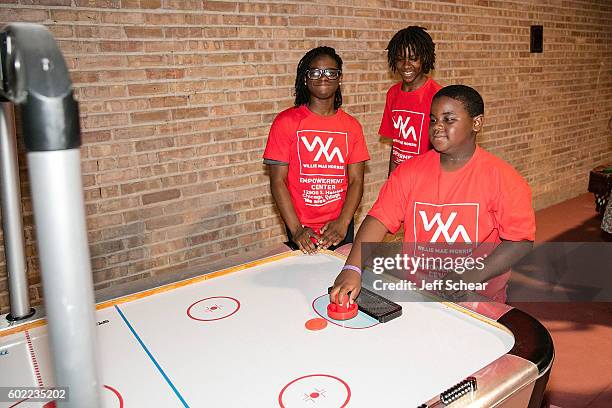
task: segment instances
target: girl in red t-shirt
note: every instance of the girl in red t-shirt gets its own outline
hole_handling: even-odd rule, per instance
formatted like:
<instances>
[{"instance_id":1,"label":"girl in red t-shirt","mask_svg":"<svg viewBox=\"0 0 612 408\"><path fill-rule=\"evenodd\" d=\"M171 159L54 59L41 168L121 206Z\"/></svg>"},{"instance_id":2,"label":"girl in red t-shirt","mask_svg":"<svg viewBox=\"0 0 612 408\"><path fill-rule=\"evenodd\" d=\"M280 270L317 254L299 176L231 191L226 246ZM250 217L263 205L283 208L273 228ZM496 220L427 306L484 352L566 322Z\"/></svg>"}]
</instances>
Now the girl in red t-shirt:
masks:
<instances>
[{"instance_id":1,"label":"girl in red t-shirt","mask_svg":"<svg viewBox=\"0 0 612 408\"><path fill-rule=\"evenodd\" d=\"M350 291L351 302L358 295L361 285L362 242L380 242L387 232L395 233L403 224L405 248L412 247L416 256L425 258L422 254L451 252L457 248L469 248L472 254L484 259L480 267L464 271L445 266L442 270L423 268L410 273L429 275L440 272L435 278L442 276L451 283L460 282L473 285L486 283L479 292L492 299L503 302L511 265L528 253L535 238L535 218L531 200L531 191L526 181L508 164L476 145L476 135L481 129L484 117L484 103L477 91L465 85L452 85L442 89L435 95L432 103L429 137L434 149L398 167L381 189L378 199L360 227L345 266L336 279L330 298L341 298Z\"/></svg>"},{"instance_id":2,"label":"girl in red t-shirt","mask_svg":"<svg viewBox=\"0 0 612 408\"><path fill-rule=\"evenodd\" d=\"M390 41L387 47L388 65L392 72L400 75L401 81L392 86L387 93L385 107L379 130L380 135L393 141L389 165L389 174L402 162L424 153L431 149L428 139L429 111L432 99L441 86L426 74L434 69L435 59L435 44L424 28L416 26L410 26L397 32Z\"/></svg>"},{"instance_id":3,"label":"girl in red t-shirt","mask_svg":"<svg viewBox=\"0 0 612 408\"><path fill-rule=\"evenodd\" d=\"M315 253L318 248L331 249L353 241L353 217L362 197L365 160L370 160L361 126L358 121L341 109L342 99L340 87L342 75L342 60L331 47L318 47L309 51L298 64L295 85L295 106L278 114L271 127L264 154L264 161L269 167L271 192L286 226L290 246L306 253Z\"/></svg>"}]
</instances>

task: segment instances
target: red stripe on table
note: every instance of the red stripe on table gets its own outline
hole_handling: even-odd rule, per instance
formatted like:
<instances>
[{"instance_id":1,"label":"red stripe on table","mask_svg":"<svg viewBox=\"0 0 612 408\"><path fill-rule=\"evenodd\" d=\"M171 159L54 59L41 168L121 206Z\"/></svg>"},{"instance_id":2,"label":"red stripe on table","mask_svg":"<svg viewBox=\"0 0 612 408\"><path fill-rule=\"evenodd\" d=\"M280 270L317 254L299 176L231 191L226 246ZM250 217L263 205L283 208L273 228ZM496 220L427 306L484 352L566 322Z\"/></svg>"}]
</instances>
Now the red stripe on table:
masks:
<instances>
[{"instance_id":1,"label":"red stripe on table","mask_svg":"<svg viewBox=\"0 0 612 408\"><path fill-rule=\"evenodd\" d=\"M38 384L39 388L44 388L44 385L42 379L34 350L33 344L31 340L30 335L28 330L26 330L25 335L27 342L30 356L34 369Z\"/></svg>"}]
</instances>

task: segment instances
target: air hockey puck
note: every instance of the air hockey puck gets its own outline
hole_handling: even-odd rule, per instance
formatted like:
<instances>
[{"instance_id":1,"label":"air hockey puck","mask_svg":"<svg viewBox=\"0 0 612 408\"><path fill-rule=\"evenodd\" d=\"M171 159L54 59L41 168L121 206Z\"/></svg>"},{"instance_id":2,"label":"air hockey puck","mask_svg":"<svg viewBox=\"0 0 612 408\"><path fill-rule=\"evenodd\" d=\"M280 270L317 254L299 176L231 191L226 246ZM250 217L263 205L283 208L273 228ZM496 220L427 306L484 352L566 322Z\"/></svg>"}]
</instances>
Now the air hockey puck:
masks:
<instances>
[{"instance_id":1,"label":"air hockey puck","mask_svg":"<svg viewBox=\"0 0 612 408\"><path fill-rule=\"evenodd\" d=\"M341 306L341 305L334 303L330 303L327 307L327 313L330 318L336 320L347 320L355 317L358 313L358 304L354 303L350 305L346 304Z\"/></svg>"},{"instance_id":2,"label":"air hockey puck","mask_svg":"<svg viewBox=\"0 0 612 408\"><path fill-rule=\"evenodd\" d=\"M324 329L328 325L327 320L326 320L322 318L314 318L309 320L305 323L306 330L307 329L312 331L316 331Z\"/></svg>"}]
</instances>

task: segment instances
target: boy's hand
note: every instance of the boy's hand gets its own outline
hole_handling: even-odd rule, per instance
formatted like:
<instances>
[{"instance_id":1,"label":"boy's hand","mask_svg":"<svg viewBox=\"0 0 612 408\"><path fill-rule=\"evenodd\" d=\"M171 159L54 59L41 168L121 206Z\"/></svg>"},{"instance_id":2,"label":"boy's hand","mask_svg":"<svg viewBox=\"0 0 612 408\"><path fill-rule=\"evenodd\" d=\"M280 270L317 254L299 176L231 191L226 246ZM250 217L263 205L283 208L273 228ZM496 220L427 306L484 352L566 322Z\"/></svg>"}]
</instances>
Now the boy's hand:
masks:
<instances>
[{"instance_id":1,"label":"boy's hand","mask_svg":"<svg viewBox=\"0 0 612 408\"><path fill-rule=\"evenodd\" d=\"M330 302L342 304L341 302L346 299L349 291L350 293L347 303L352 304L359 294L361 287L361 275L356 271L345 269L338 275L330 292ZM335 302L337 298L339 302Z\"/></svg>"},{"instance_id":2,"label":"boy's hand","mask_svg":"<svg viewBox=\"0 0 612 408\"><path fill-rule=\"evenodd\" d=\"M303 227L299 226L301 227L296 232L292 232L293 240L298 246L301 251L306 254L313 254L317 251L317 247L313 242L312 237L316 243L319 239L318 235L309 227Z\"/></svg>"},{"instance_id":3,"label":"boy's hand","mask_svg":"<svg viewBox=\"0 0 612 408\"><path fill-rule=\"evenodd\" d=\"M319 240L319 247L325 249L333 245L338 245L345 238L350 222L346 223L338 219L326 223L321 229L321 237Z\"/></svg>"}]
</instances>

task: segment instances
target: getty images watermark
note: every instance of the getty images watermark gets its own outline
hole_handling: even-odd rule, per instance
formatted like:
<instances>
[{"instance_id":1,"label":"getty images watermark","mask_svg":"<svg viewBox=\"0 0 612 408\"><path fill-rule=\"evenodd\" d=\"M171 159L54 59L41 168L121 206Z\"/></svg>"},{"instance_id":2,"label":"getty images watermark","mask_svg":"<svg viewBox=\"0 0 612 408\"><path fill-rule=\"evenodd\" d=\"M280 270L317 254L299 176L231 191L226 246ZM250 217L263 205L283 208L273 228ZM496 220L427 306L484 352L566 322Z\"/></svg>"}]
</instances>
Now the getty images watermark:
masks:
<instances>
[{"instance_id":1,"label":"getty images watermark","mask_svg":"<svg viewBox=\"0 0 612 408\"><path fill-rule=\"evenodd\" d=\"M402 242L362 243L362 263L364 267L363 282L369 287L396 301L420 301L427 296L413 296L418 292L450 292L463 291L475 301L481 301L474 294L488 294L506 292L508 302L612 302L612 242L539 242L525 257L508 260L508 265L497 275L482 283L472 283L485 273L484 266L489 263L497 248L496 243L456 243Z\"/></svg>"},{"instance_id":2,"label":"getty images watermark","mask_svg":"<svg viewBox=\"0 0 612 408\"><path fill-rule=\"evenodd\" d=\"M419 255L397 254L382 256L374 256L370 258L369 264L373 273L378 275L386 274L404 278L397 281L389 281L381 279L375 279L372 283L373 289L381 291L407 291L422 290L439 292L440 291L486 291L487 282L467 282L458 277L469 271L480 271L484 269L486 254L479 256L442 256L438 255L430 256L423 253Z\"/></svg>"}]
</instances>

